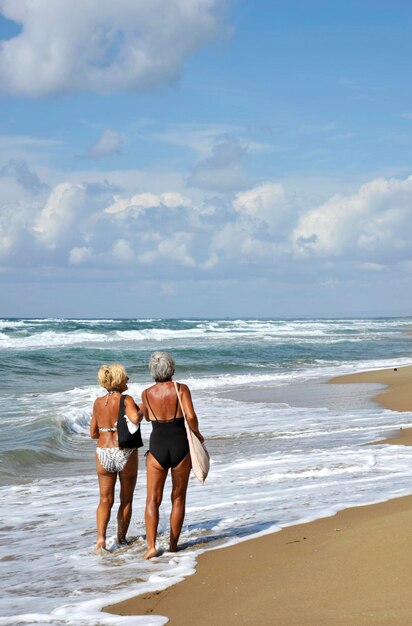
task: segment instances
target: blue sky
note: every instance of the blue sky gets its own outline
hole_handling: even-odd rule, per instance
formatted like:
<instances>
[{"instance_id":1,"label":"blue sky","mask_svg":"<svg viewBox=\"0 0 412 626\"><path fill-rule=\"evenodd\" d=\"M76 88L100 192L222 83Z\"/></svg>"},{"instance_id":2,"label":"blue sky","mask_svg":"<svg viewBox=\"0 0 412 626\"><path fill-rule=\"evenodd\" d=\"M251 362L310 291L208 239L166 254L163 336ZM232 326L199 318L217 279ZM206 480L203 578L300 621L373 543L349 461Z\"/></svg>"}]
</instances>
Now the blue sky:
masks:
<instances>
[{"instance_id":1,"label":"blue sky","mask_svg":"<svg viewBox=\"0 0 412 626\"><path fill-rule=\"evenodd\" d=\"M0 0L0 316L123 317L283 317L385 315L411 314L412 248L412 87L410 82L412 7L405 1L237 0L47 0Z\"/></svg>"}]
</instances>

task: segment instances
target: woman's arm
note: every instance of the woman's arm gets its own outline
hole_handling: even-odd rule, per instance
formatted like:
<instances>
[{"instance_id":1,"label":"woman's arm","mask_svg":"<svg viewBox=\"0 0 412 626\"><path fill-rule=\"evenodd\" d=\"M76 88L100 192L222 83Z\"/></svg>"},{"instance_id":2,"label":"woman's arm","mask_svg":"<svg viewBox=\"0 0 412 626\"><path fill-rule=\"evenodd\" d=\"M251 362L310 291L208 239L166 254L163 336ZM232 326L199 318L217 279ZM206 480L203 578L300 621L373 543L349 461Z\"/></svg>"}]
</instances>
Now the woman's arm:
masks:
<instances>
[{"instance_id":1,"label":"woman's arm","mask_svg":"<svg viewBox=\"0 0 412 626\"><path fill-rule=\"evenodd\" d=\"M125 412L129 420L133 423L137 425L142 421L143 417L143 413L138 405L136 404L131 396L125 395Z\"/></svg>"},{"instance_id":2,"label":"woman's arm","mask_svg":"<svg viewBox=\"0 0 412 626\"><path fill-rule=\"evenodd\" d=\"M146 421L150 421L148 408L146 404L146 391L145 389L142 393L142 400L141 409L143 413L144 417Z\"/></svg>"},{"instance_id":3,"label":"woman's arm","mask_svg":"<svg viewBox=\"0 0 412 626\"><path fill-rule=\"evenodd\" d=\"M193 404L190 391L188 387L183 382L180 386L180 391L182 403L185 413L188 424L190 428L202 443L204 442L204 438L199 430L199 426L197 416Z\"/></svg>"},{"instance_id":4,"label":"woman's arm","mask_svg":"<svg viewBox=\"0 0 412 626\"><path fill-rule=\"evenodd\" d=\"M99 437L99 431L97 423L96 410L96 403L95 401L93 408L93 412L90 427L90 435L91 439L98 439Z\"/></svg>"}]
</instances>

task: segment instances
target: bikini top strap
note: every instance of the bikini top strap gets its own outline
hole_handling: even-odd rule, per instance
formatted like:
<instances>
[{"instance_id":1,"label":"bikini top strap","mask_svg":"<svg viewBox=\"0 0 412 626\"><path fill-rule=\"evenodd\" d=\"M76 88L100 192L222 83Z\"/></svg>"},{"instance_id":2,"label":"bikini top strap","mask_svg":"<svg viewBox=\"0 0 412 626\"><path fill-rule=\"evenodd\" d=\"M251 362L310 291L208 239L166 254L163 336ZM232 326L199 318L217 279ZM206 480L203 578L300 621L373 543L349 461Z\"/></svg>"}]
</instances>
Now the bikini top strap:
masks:
<instances>
[{"instance_id":1,"label":"bikini top strap","mask_svg":"<svg viewBox=\"0 0 412 626\"><path fill-rule=\"evenodd\" d=\"M156 416L150 404L147 394L146 390L144 390L142 394L142 399L144 393L144 397L150 411L154 417L156 422L159 421Z\"/></svg>"},{"instance_id":2,"label":"bikini top strap","mask_svg":"<svg viewBox=\"0 0 412 626\"><path fill-rule=\"evenodd\" d=\"M125 396L122 394L120 398L118 414L118 418L113 427L100 427L98 426L99 431L104 432L116 432L117 430L117 426L119 419L120 419L124 416L125 412L124 404L125 402Z\"/></svg>"}]
</instances>

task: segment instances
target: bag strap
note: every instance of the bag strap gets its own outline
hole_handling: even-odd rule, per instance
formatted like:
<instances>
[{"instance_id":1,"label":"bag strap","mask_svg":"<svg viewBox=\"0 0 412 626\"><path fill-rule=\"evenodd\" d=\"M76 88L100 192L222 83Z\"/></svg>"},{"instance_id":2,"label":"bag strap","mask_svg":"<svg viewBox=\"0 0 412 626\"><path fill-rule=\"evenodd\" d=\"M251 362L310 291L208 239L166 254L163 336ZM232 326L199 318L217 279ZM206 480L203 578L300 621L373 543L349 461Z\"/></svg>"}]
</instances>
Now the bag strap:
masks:
<instances>
[{"instance_id":1,"label":"bag strap","mask_svg":"<svg viewBox=\"0 0 412 626\"><path fill-rule=\"evenodd\" d=\"M176 392L178 400L182 413L183 417L185 420L187 419L180 396L179 391L179 389L176 382L174 380L173 382Z\"/></svg>"},{"instance_id":2,"label":"bag strap","mask_svg":"<svg viewBox=\"0 0 412 626\"><path fill-rule=\"evenodd\" d=\"M120 398L118 416L118 422L123 416L124 418L125 410L125 406L124 408L125 400L125 396L122 394Z\"/></svg>"},{"instance_id":3,"label":"bag strap","mask_svg":"<svg viewBox=\"0 0 412 626\"><path fill-rule=\"evenodd\" d=\"M179 405L179 399L180 383L177 383L177 388L178 392L177 395L176 408L175 406L174 420L178 419L177 418L177 416ZM184 418L184 414L183 412L183 416Z\"/></svg>"}]
</instances>

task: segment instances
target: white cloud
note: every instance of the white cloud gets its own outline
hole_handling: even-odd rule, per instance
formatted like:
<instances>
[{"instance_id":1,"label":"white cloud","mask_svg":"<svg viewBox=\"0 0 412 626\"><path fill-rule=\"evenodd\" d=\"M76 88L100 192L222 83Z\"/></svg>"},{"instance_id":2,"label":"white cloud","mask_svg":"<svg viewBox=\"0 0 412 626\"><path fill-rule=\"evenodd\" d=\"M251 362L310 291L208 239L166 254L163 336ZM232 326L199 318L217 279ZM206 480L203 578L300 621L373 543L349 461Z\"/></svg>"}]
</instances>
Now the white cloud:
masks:
<instances>
[{"instance_id":1,"label":"white cloud","mask_svg":"<svg viewBox=\"0 0 412 626\"><path fill-rule=\"evenodd\" d=\"M119 239L114 243L112 251L114 258L123 263L128 264L132 263L135 259L135 253L132 244L128 241L124 239Z\"/></svg>"},{"instance_id":2,"label":"white cloud","mask_svg":"<svg viewBox=\"0 0 412 626\"><path fill-rule=\"evenodd\" d=\"M363 263L359 263L357 267L361 270L363 271L372 272L380 272L384 270L386 268L382 265L377 263L365 262Z\"/></svg>"},{"instance_id":3,"label":"white cloud","mask_svg":"<svg viewBox=\"0 0 412 626\"><path fill-rule=\"evenodd\" d=\"M163 239L159 244L157 249L160 255L172 263L177 263L186 267L196 267L196 262L192 256L188 253L188 245L193 237L190 233L182 232L176 232L171 237Z\"/></svg>"},{"instance_id":4,"label":"white cloud","mask_svg":"<svg viewBox=\"0 0 412 626\"><path fill-rule=\"evenodd\" d=\"M32 196L9 173L17 173L7 168L0 180L0 253L2 266L29 265L35 271L42 272L42 268L64 268L92 275L98 267L113 273L124 266L130 274L142 272L149 278L176 281L188 276L201 277L259 278L278 273L286 277L304 272L316 278L317 284L331 285L330 281L341 280L346 276L363 275L368 281L387 275L391 267L409 275L412 255L409 243L412 238L412 179L379 179L368 182L352 195L335 196L313 208L306 208L302 193L296 201L288 186L270 180L230 196L208 197L195 192L185 195L171 188L160 193L150 191L128 195L124 188L119 195L113 195L113 186L96 182L61 182L48 192Z\"/></svg>"},{"instance_id":5,"label":"white cloud","mask_svg":"<svg viewBox=\"0 0 412 626\"><path fill-rule=\"evenodd\" d=\"M137 258L138 262L143 265L149 265L155 263L158 258L158 255L157 250L148 250L138 255Z\"/></svg>"},{"instance_id":6,"label":"white cloud","mask_svg":"<svg viewBox=\"0 0 412 626\"><path fill-rule=\"evenodd\" d=\"M117 132L110 130L105 130L98 140L87 150L86 155L89 158L95 159L100 158L114 154L120 154L123 148L124 142L122 136Z\"/></svg>"},{"instance_id":7,"label":"white cloud","mask_svg":"<svg viewBox=\"0 0 412 626\"><path fill-rule=\"evenodd\" d=\"M377 179L363 185L356 194L344 197L336 195L320 206L307 212L302 216L293 232L292 237L295 253L299 257L317 256L322 257L359 257L369 262L394 261L408 256L412 231L412 176L405 180L391 179Z\"/></svg>"},{"instance_id":8,"label":"white cloud","mask_svg":"<svg viewBox=\"0 0 412 626\"><path fill-rule=\"evenodd\" d=\"M233 204L236 211L243 214L251 216L257 216L266 220L271 221L276 210L276 206L280 205L285 202L285 193L282 185L272 182L268 182L246 191L237 194Z\"/></svg>"},{"instance_id":9,"label":"white cloud","mask_svg":"<svg viewBox=\"0 0 412 626\"><path fill-rule=\"evenodd\" d=\"M104 215L103 210L112 192L110 186L99 184L62 182L54 187L43 204L37 208L36 213L28 230L37 247L45 252L55 253L54 262L58 260L65 262L68 254L72 263L76 264L80 258L84 263L85 257L81 257L79 249L89 246L91 240L96 239L106 242L113 239L116 231L112 228L109 233L102 217ZM70 256L70 252L73 248L75 251Z\"/></svg>"},{"instance_id":10,"label":"white cloud","mask_svg":"<svg viewBox=\"0 0 412 626\"><path fill-rule=\"evenodd\" d=\"M202 263L199 264L199 267L203 270L210 270L218 266L220 260L218 255L216 252L212 252L207 260Z\"/></svg>"},{"instance_id":11,"label":"white cloud","mask_svg":"<svg viewBox=\"0 0 412 626\"><path fill-rule=\"evenodd\" d=\"M244 169L243 163L248 149L236 139L227 137L212 146L211 155L201 161L197 164L188 180L188 185L191 186L214 191L232 191L247 186L249 180Z\"/></svg>"},{"instance_id":12,"label":"white cloud","mask_svg":"<svg viewBox=\"0 0 412 626\"><path fill-rule=\"evenodd\" d=\"M266 240L269 236L274 241L279 241L286 240L295 224L297 209L296 202L289 192L287 192L281 184L272 181L268 181L253 188L237 194L233 203L233 207L243 221L250 220L249 230L256 229L264 232Z\"/></svg>"},{"instance_id":13,"label":"white cloud","mask_svg":"<svg viewBox=\"0 0 412 626\"><path fill-rule=\"evenodd\" d=\"M160 203L167 207L172 208L183 207L187 208L191 208L193 205L192 200L178 193L174 192L166 192L159 195Z\"/></svg>"},{"instance_id":14,"label":"white cloud","mask_svg":"<svg viewBox=\"0 0 412 626\"><path fill-rule=\"evenodd\" d=\"M16 174L6 169L0 179L0 254L4 263L12 265L27 264L40 271L42 267L102 267L109 269L124 265L161 263L161 267L210 268L216 265L216 257L209 255L208 248L212 230L208 221L216 218L210 207L203 212L203 204L196 212L196 206L190 198L175 191L168 191L158 194L150 192L136 194L130 198L113 197L113 189L109 184L61 182L36 201L8 173Z\"/></svg>"},{"instance_id":15,"label":"white cloud","mask_svg":"<svg viewBox=\"0 0 412 626\"><path fill-rule=\"evenodd\" d=\"M131 210L136 214L136 209L141 212L145 210L162 206L169 208L174 208L181 207L188 208L192 207L192 201L188 198L176 192L167 192L160 194L156 194L149 192L144 192L146 193L137 194L129 198L122 198L117 195L114 198L115 201L105 209L105 212L109 214L120 214Z\"/></svg>"},{"instance_id":16,"label":"white cloud","mask_svg":"<svg viewBox=\"0 0 412 626\"><path fill-rule=\"evenodd\" d=\"M11 250L12 249L13 241L11 237L7 235L3 235L0 229L0 257L3 256L7 255Z\"/></svg>"},{"instance_id":17,"label":"white cloud","mask_svg":"<svg viewBox=\"0 0 412 626\"><path fill-rule=\"evenodd\" d=\"M222 0L123 0L113 2L94 0L43 0L39 3L28 0L0 0L0 10L5 17L22 25L22 32L12 39L2 42L0 50L0 82L2 91L29 97L36 97L62 92L91 91L105 93L120 91L147 91L176 79L188 57L218 34L219 26L214 10L221 4Z\"/></svg>"},{"instance_id":18,"label":"white cloud","mask_svg":"<svg viewBox=\"0 0 412 626\"><path fill-rule=\"evenodd\" d=\"M7 177L0 178L0 256L4 258L10 257L16 265L20 264L22 255L30 250L30 232L35 219L41 207L41 202L38 200L28 199L28 194L18 185L14 179Z\"/></svg>"},{"instance_id":19,"label":"white cloud","mask_svg":"<svg viewBox=\"0 0 412 626\"><path fill-rule=\"evenodd\" d=\"M145 265L156 264L162 266L162 262L167 262L167 267L174 266L180 266L193 268L197 266L197 262L191 255L188 249L191 243L193 237L191 233L180 231L182 232L176 232L169 236L165 233L150 233L151 242L148 250L138 255L138 262ZM152 243L156 240L156 244Z\"/></svg>"},{"instance_id":20,"label":"white cloud","mask_svg":"<svg viewBox=\"0 0 412 626\"><path fill-rule=\"evenodd\" d=\"M56 247L60 239L65 237L72 232L78 217L81 213L85 202L85 189L83 185L73 185L69 183L61 183L53 189L33 228L35 233L46 245L52 249Z\"/></svg>"},{"instance_id":21,"label":"white cloud","mask_svg":"<svg viewBox=\"0 0 412 626\"><path fill-rule=\"evenodd\" d=\"M70 250L69 257L69 263L72 265L83 265L88 263L92 258L92 251L87 247L75 247Z\"/></svg>"},{"instance_id":22,"label":"white cloud","mask_svg":"<svg viewBox=\"0 0 412 626\"><path fill-rule=\"evenodd\" d=\"M241 265L255 266L262 263L271 266L279 256L282 251L282 247L271 240L266 239L262 239L254 235L243 222L234 222L224 224L214 235L211 244L211 249L214 254L218 254L220 259L236 260Z\"/></svg>"},{"instance_id":23,"label":"white cloud","mask_svg":"<svg viewBox=\"0 0 412 626\"><path fill-rule=\"evenodd\" d=\"M115 194L114 198L114 202L109 206L104 209L105 213L112 214L120 213L124 211L130 207L130 206L134 206L133 199L123 198Z\"/></svg>"}]
</instances>

